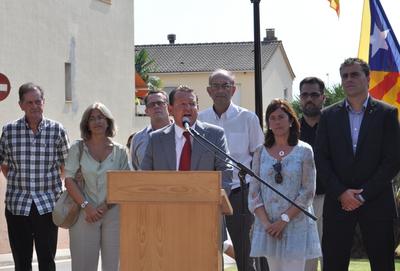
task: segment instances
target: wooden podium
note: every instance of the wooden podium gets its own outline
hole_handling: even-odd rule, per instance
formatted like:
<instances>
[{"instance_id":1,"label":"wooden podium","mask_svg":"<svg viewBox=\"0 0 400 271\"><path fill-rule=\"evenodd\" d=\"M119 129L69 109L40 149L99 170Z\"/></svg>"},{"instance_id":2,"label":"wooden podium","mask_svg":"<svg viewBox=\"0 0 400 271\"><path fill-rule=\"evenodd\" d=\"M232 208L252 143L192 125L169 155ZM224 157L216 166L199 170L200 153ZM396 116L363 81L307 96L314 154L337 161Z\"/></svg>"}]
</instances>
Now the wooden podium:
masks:
<instances>
[{"instance_id":1,"label":"wooden podium","mask_svg":"<svg viewBox=\"0 0 400 271\"><path fill-rule=\"evenodd\" d=\"M232 209L224 191L221 187L221 173L213 171L192 171L188 172L170 171L139 171L135 172L123 171L109 171L107 175L108 179L108 189L107 202L120 204L121 208L120 219L120 258L122 271L132 271L136 270L145 271L221 271L222 267L221 240L221 214L232 214Z\"/></svg>"}]
</instances>

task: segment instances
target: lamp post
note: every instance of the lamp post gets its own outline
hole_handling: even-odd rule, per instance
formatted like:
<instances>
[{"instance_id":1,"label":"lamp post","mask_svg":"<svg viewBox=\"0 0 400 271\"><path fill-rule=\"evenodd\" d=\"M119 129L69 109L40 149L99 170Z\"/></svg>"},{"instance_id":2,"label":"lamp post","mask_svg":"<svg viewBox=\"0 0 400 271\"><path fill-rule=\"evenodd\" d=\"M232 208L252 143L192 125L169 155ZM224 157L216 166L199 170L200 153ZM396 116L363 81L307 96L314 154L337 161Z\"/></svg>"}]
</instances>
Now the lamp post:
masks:
<instances>
[{"instance_id":1,"label":"lamp post","mask_svg":"<svg viewBox=\"0 0 400 271\"><path fill-rule=\"evenodd\" d=\"M259 119L261 128L263 128L263 112L262 89L262 84L261 61L261 53L260 30L260 18L259 5L261 0L250 0L253 5L253 11L254 33L254 63L255 85L255 108L256 114ZM256 269L259 271L268 271L269 269L267 261L264 257L256 258Z\"/></svg>"},{"instance_id":2,"label":"lamp post","mask_svg":"<svg viewBox=\"0 0 400 271\"><path fill-rule=\"evenodd\" d=\"M259 118L261 128L263 128L263 111L262 88L262 84L261 61L261 54L260 31L260 18L259 5L261 0L250 0L253 5L254 30L254 63L255 85L255 110L256 114Z\"/></svg>"}]
</instances>

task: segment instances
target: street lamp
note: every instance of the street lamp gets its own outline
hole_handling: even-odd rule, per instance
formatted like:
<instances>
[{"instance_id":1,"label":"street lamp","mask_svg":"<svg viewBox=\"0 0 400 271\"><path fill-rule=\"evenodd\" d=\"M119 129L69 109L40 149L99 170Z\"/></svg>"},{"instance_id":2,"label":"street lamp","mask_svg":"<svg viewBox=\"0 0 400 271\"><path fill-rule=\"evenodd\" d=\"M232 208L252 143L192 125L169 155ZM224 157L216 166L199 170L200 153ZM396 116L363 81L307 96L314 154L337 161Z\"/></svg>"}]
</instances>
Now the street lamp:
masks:
<instances>
[{"instance_id":1,"label":"street lamp","mask_svg":"<svg viewBox=\"0 0 400 271\"><path fill-rule=\"evenodd\" d=\"M260 19L259 4L261 0L250 0L253 5L254 30L254 57L255 91L255 111L258 117L260 122L261 128L263 128L263 111L262 88L262 84L261 61L261 54L260 31Z\"/></svg>"},{"instance_id":2,"label":"street lamp","mask_svg":"<svg viewBox=\"0 0 400 271\"><path fill-rule=\"evenodd\" d=\"M253 5L253 10L254 32L254 63L255 85L255 108L256 114L259 119L261 128L263 128L263 111L262 88L262 84L261 61L261 53L260 30L260 18L259 5L261 0L250 0ZM267 262L264 257L256 258L256 264L257 270L268 271L269 269Z\"/></svg>"}]
</instances>

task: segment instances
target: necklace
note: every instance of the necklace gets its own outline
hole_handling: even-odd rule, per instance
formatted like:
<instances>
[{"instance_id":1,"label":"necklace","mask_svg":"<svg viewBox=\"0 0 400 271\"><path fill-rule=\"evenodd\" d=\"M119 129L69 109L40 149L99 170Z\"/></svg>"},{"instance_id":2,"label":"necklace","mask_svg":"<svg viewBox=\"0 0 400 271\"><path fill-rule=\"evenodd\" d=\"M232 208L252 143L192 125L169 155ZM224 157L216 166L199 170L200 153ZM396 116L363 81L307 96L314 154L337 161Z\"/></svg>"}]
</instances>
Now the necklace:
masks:
<instances>
[{"instance_id":1,"label":"necklace","mask_svg":"<svg viewBox=\"0 0 400 271\"><path fill-rule=\"evenodd\" d=\"M282 157L286 154L285 153L282 149L281 151L278 152L280 153L278 153L280 157Z\"/></svg>"}]
</instances>

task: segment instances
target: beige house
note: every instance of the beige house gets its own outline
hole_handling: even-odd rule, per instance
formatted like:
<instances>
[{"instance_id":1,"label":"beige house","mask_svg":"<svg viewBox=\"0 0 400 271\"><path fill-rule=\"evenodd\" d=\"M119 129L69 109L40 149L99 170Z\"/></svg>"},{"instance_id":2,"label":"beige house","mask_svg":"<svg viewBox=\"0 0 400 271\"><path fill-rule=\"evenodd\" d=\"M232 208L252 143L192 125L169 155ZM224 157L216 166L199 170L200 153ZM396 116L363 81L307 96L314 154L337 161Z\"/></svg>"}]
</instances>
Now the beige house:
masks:
<instances>
[{"instance_id":1,"label":"beige house","mask_svg":"<svg viewBox=\"0 0 400 271\"><path fill-rule=\"evenodd\" d=\"M115 140L124 144L133 129L134 121L134 18L133 0L70 0L66 1L56 0L42 0L38 1L22 0L0 0L0 72L8 77L11 84L10 96L0 102L0 128L5 124L24 115L18 105L18 87L24 83L34 82L42 86L45 92L45 116L60 121L67 130L71 141L80 138L79 123L83 112L89 104L99 101L107 105L113 113L119 127L119 131ZM0 253L9 252L4 213L4 199L6 182L0 172L0 209L2 213L0 217Z\"/></svg>"},{"instance_id":2,"label":"beige house","mask_svg":"<svg viewBox=\"0 0 400 271\"><path fill-rule=\"evenodd\" d=\"M143 45L136 45L135 50L146 49L149 54L150 59L156 60L155 71L152 75L159 76L163 83L164 89L168 92L180 85L187 85L195 89L199 97L200 110L205 108L211 106L211 100L207 94L206 89L210 72L218 68L222 68L234 72L236 79L237 90L233 98L234 102L239 105L254 111L255 107L254 74L254 49L253 42L202 43L186 44L179 44L175 43L175 35L168 35L170 44ZM273 29L267 29L267 37L261 42L262 60L262 82L263 108L274 98L278 97L292 100L292 85L295 76L284 49L282 42L276 39Z\"/></svg>"}]
</instances>

